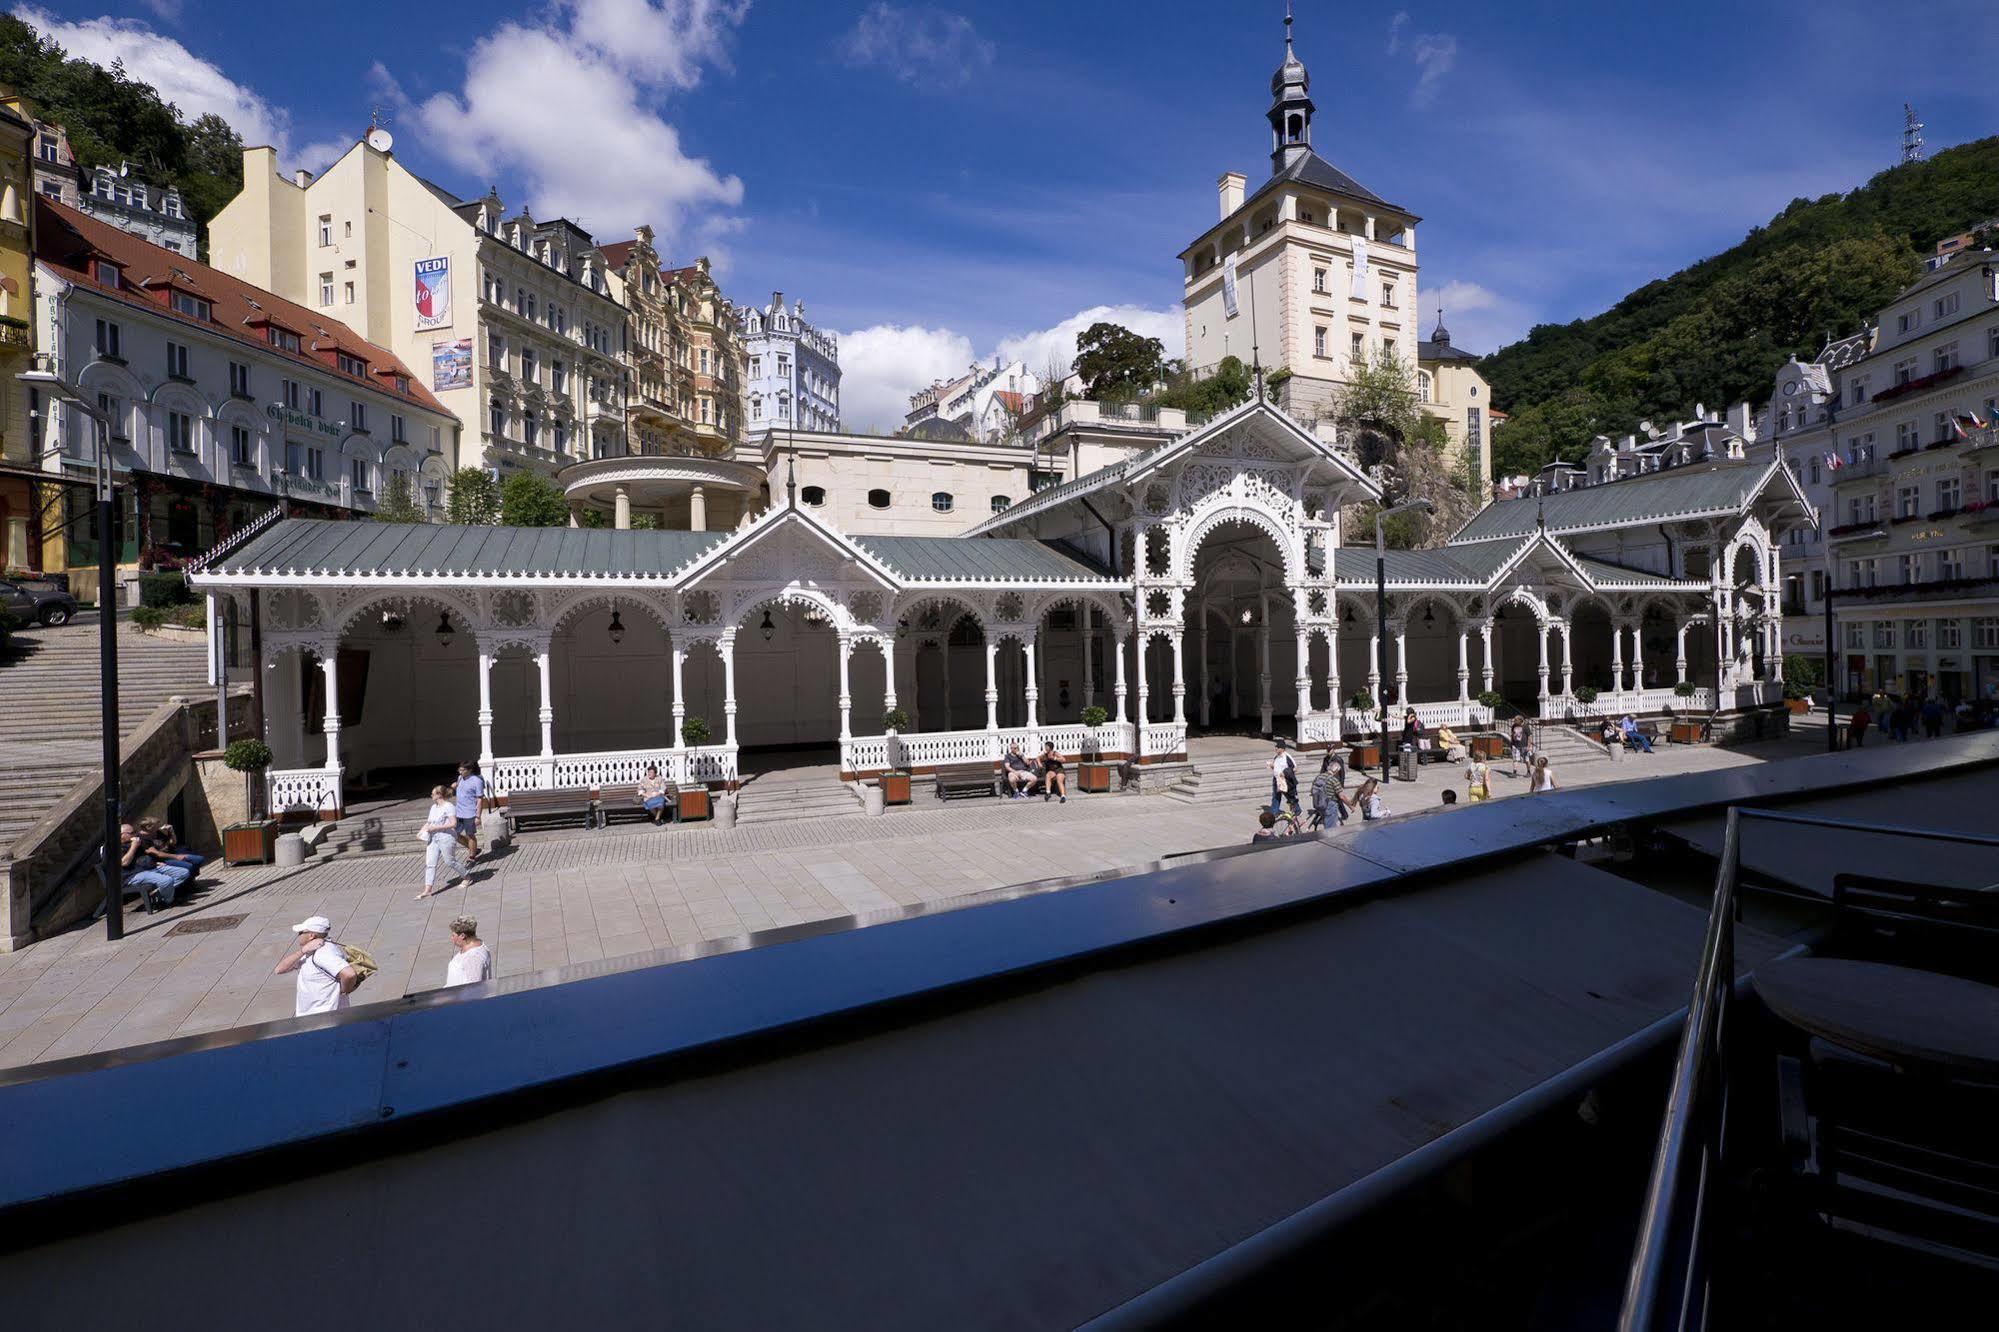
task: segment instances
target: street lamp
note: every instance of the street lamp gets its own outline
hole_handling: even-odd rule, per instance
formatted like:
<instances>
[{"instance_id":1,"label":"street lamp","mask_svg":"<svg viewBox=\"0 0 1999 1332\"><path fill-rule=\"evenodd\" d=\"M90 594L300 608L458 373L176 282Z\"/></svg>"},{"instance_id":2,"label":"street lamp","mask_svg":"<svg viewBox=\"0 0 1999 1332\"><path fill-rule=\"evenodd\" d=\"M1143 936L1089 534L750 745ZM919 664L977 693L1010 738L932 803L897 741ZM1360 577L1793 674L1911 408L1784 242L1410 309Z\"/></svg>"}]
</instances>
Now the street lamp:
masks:
<instances>
[{"instance_id":1,"label":"street lamp","mask_svg":"<svg viewBox=\"0 0 1999 1332\"><path fill-rule=\"evenodd\" d=\"M1826 715L1828 753L1837 750L1836 706L1837 694L1835 623L1833 604L1834 588L1834 566L1829 542L1823 550L1824 574L1823 596L1824 610L1825 667L1824 671L1827 694Z\"/></svg>"},{"instance_id":2,"label":"street lamp","mask_svg":"<svg viewBox=\"0 0 1999 1332\"><path fill-rule=\"evenodd\" d=\"M38 367L18 374L18 381L68 404L92 422L96 443L98 559L102 773L104 817L101 871L103 876L107 940L122 940L121 806L117 674L115 556L113 549L114 489L110 454L110 418L80 390L52 370ZM149 912L152 908L151 893L142 891L141 896Z\"/></svg>"},{"instance_id":3,"label":"street lamp","mask_svg":"<svg viewBox=\"0 0 1999 1332\"><path fill-rule=\"evenodd\" d=\"M1386 593L1384 520L1405 512L1435 513L1435 505L1426 499L1416 499L1377 512L1374 519L1377 563L1377 642L1378 706L1380 718L1379 738L1384 784L1390 782L1389 760L1387 687L1390 676L1387 657L1387 598Z\"/></svg>"}]
</instances>

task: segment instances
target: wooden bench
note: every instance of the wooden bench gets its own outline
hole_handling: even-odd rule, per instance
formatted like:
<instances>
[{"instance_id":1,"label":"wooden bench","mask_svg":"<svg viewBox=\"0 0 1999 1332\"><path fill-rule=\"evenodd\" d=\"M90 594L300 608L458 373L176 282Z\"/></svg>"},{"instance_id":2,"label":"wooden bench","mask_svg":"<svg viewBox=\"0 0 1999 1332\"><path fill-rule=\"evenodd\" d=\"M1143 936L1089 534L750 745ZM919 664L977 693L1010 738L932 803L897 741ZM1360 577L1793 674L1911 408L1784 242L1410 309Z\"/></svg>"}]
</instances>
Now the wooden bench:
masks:
<instances>
[{"instance_id":1,"label":"wooden bench","mask_svg":"<svg viewBox=\"0 0 1999 1332\"><path fill-rule=\"evenodd\" d=\"M585 787L508 792L507 817L509 833L517 832L525 820L545 820L556 822L575 819L588 828L595 820L595 802L591 791Z\"/></svg>"},{"instance_id":2,"label":"wooden bench","mask_svg":"<svg viewBox=\"0 0 1999 1332\"><path fill-rule=\"evenodd\" d=\"M638 783L599 787L597 798L597 821L600 827L608 827L612 821L649 820L651 816L640 801ZM669 787L666 793L666 816L670 822L678 817L674 790Z\"/></svg>"},{"instance_id":3,"label":"wooden bench","mask_svg":"<svg viewBox=\"0 0 1999 1332\"><path fill-rule=\"evenodd\" d=\"M936 768L933 774L936 796L940 801L963 797L995 796L997 789L996 768L990 763L975 763Z\"/></svg>"}]
</instances>

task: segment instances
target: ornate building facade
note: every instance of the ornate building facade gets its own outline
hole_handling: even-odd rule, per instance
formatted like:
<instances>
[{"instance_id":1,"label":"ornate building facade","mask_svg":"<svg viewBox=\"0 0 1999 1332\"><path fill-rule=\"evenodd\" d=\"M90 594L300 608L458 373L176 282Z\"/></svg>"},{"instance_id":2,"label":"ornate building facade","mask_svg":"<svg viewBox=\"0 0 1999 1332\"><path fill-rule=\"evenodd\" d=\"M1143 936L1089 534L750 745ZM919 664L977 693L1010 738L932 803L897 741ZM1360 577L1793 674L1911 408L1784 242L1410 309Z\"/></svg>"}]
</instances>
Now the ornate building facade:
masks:
<instances>
[{"instance_id":1,"label":"ornate building facade","mask_svg":"<svg viewBox=\"0 0 1999 1332\"><path fill-rule=\"evenodd\" d=\"M687 343L669 276L662 268L650 227L640 226L633 239L604 246L605 259L618 281L618 294L626 309L625 349L628 365L627 452L632 455L685 455L699 450L690 424L696 396L694 374L686 359Z\"/></svg>"},{"instance_id":2,"label":"ornate building facade","mask_svg":"<svg viewBox=\"0 0 1999 1332\"><path fill-rule=\"evenodd\" d=\"M786 310L781 292L773 292L769 306L740 311L744 377L743 413L746 429L752 434L768 429L792 428L835 433L840 430L838 345L834 335L806 322L802 300Z\"/></svg>"},{"instance_id":3,"label":"ornate building facade","mask_svg":"<svg viewBox=\"0 0 1999 1332\"><path fill-rule=\"evenodd\" d=\"M152 185L137 176L129 162L85 168L76 161L63 126L38 119L34 121L33 190L159 247L194 258L198 253L198 229L176 187Z\"/></svg>"}]
</instances>

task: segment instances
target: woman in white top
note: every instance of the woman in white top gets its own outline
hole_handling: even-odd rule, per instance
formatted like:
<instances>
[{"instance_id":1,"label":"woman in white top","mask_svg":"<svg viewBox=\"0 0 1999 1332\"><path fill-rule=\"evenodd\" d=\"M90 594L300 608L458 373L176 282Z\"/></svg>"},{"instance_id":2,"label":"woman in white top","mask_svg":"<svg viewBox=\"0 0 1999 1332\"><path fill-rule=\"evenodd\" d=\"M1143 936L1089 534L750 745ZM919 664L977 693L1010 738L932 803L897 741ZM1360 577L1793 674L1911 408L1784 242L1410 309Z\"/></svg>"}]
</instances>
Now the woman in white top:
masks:
<instances>
[{"instance_id":1,"label":"woman in white top","mask_svg":"<svg viewBox=\"0 0 1999 1332\"><path fill-rule=\"evenodd\" d=\"M490 951L477 936L477 920L468 916L459 916L451 922L452 943L455 951L447 966L446 987L482 982L492 977L492 957Z\"/></svg>"},{"instance_id":2,"label":"woman in white top","mask_svg":"<svg viewBox=\"0 0 1999 1332\"><path fill-rule=\"evenodd\" d=\"M1385 818L1388 813L1376 780L1371 778L1362 783L1356 794L1355 803L1359 806L1364 821L1373 821Z\"/></svg>"},{"instance_id":3,"label":"woman in white top","mask_svg":"<svg viewBox=\"0 0 1999 1332\"><path fill-rule=\"evenodd\" d=\"M1555 790L1558 786L1554 773L1545 755L1537 755L1531 770L1530 793L1541 793Z\"/></svg>"},{"instance_id":4,"label":"woman in white top","mask_svg":"<svg viewBox=\"0 0 1999 1332\"><path fill-rule=\"evenodd\" d=\"M457 856L456 825L452 793L445 786L435 786L431 792L433 802L428 811L425 823L419 831L419 838L426 843L424 890L415 897L420 900L433 894L440 861L446 865L452 877L447 887L455 886L463 881L463 871Z\"/></svg>"}]
</instances>

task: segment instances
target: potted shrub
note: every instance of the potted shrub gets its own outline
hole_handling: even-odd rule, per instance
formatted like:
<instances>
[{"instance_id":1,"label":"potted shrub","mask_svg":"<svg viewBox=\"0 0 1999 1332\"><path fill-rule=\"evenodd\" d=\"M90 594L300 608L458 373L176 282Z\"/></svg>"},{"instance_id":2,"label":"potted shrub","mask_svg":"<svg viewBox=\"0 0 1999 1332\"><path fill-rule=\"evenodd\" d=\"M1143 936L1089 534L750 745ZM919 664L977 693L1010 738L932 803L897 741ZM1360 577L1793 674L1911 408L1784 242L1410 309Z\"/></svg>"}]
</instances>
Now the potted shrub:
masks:
<instances>
[{"instance_id":1,"label":"potted shrub","mask_svg":"<svg viewBox=\"0 0 1999 1332\"><path fill-rule=\"evenodd\" d=\"M902 748L897 737L899 732L909 724L908 712L899 707L888 709L884 716L884 726L888 741L887 749L889 769L879 779L885 805L901 805L910 803L910 777L902 761Z\"/></svg>"},{"instance_id":2,"label":"potted shrub","mask_svg":"<svg viewBox=\"0 0 1999 1332\"><path fill-rule=\"evenodd\" d=\"M1599 692L1596 687L1585 684L1575 688L1573 692L1575 699L1586 706L1594 703L1599 696Z\"/></svg>"},{"instance_id":3,"label":"potted shrub","mask_svg":"<svg viewBox=\"0 0 1999 1332\"><path fill-rule=\"evenodd\" d=\"M1701 732L1700 724L1692 720L1681 720L1676 714L1670 730L1670 740L1674 743L1695 743L1699 741ZM1673 687L1675 695L1682 698L1692 698L1697 688L1692 682L1680 682Z\"/></svg>"},{"instance_id":4,"label":"potted shrub","mask_svg":"<svg viewBox=\"0 0 1999 1332\"><path fill-rule=\"evenodd\" d=\"M1676 684L1674 688L1674 694L1682 698L1691 698L1695 694L1697 686L1689 681L1683 681Z\"/></svg>"},{"instance_id":5,"label":"potted shrub","mask_svg":"<svg viewBox=\"0 0 1999 1332\"><path fill-rule=\"evenodd\" d=\"M1351 766L1364 769L1378 766L1380 762L1380 747L1378 743L1364 743L1355 746L1350 755ZM1347 696L1345 710L1367 716L1374 716L1378 707L1369 690L1360 689Z\"/></svg>"},{"instance_id":6,"label":"potted shrub","mask_svg":"<svg viewBox=\"0 0 1999 1332\"><path fill-rule=\"evenodd\" d=\"M713 816L706 784L702 782L689 782L678 789L678 816L683 821L705 820ZM685 717L681 726L682 739L689 748L698 748L709 743L712 737L711 729L705 719L697 715Z\"/></svg>"},{"instance_id":7,"label":"potted shrub","mask_svg":"<svg viewBox=\"0 0 1999 1332\"><path fill-rule=\"evenodd\" d=\"M1101 741L1097 730L1109 720L1109 713L1102 706L1092 705L1081 710L1080 719L1088 733L1084 755L1078 766L1078 789L1087 792L1109 792L1111 788L1111 766L1102 760Z\"/></svg>"},{"instance_id":8,"label":"potted shrub","mask_svg":"<svg viewBox=\"0 0 1999 1332\"><path fill-rule=\"evenodd\" d=\"M247 819L222 828L224 860L231 864L252 863L273 863L279 824L264 811L264 772L271 764L273 756L269 746L259 739L248 738L232 742L224 751L223 760L226 766L245 775Z\"/></svg>"}]
</instances>

